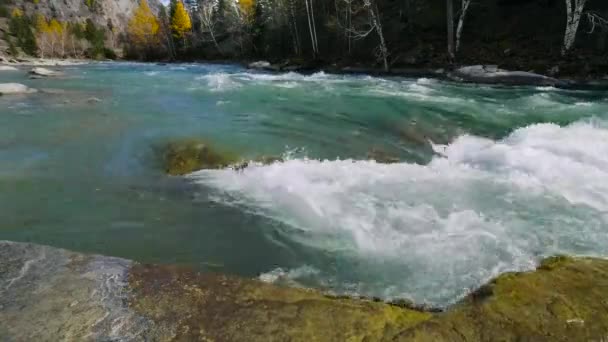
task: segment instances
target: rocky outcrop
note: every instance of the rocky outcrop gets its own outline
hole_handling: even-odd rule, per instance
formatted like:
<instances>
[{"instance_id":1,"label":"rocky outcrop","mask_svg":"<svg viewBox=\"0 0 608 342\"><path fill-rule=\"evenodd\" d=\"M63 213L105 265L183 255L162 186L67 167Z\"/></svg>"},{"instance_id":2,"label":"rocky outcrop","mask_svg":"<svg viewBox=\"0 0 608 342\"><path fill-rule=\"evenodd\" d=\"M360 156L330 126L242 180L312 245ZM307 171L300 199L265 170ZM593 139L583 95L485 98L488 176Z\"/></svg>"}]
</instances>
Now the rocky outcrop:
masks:
<instances>
[{"instance_id":1,"label":"rocky outcrop","mask_svg":"<svg viewBox=\"0 0 608 342\"><path fill-rule=\"evenodd\" d=\"M313 290L278 287L258 281L231 276L199 273L183 267L172 266L144 265L118 258L81 254L38 245L0 241L0 340L18 341L52 340L205 341L498 341L601 341L608 334L608 303L604 297L608 287L608 259L555 257L544 260L536 271L504 274L472 293L457 305L442 313L424 311L412 305L396 305L374 301L328 296Z\"/></svg>"},{"instance_id":2,"label":"rocky outcrop","mask_svg":"<svg viewBox=\"0 0 608 342\"><path fill-rule=\"evenodd\" d=\"M36 92L36 89L30 88L22 84L16 83L0 83L0 95L6 95L25 94L32 93Z\"/></svg>"},{"instance_id":3,"label":"rocky outcrop","mask_svg":"<svg viewBox=\"0 0 608 342\"><path fill-rule=\"evenodd\" d=\"M25 10L25 13L29 15L36 13L40 13L48 18L56 18L61 21L78 22L84 22L90 18L96 25L106 28L111 21L117 32L126 32L128 21L139 3L137 0L93 0L89 1L79 0L44 0L36 3L29 1L16 1L17 5ZM154 9L158 8L160 3L158 0L149 0L150 6Z\"/></svg>"}]
</instances>

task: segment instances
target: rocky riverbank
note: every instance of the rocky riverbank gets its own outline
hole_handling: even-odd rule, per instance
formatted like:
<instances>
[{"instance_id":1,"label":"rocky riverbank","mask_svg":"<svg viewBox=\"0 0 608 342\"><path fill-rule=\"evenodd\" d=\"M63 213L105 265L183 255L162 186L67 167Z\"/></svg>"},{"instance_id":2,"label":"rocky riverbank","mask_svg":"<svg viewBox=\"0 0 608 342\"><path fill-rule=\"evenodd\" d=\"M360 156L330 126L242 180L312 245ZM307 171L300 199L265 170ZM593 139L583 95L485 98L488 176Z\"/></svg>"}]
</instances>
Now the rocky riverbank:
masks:
<instances>
[{"instance_id":1,"label":"rocky riverbank","mask_svg":"<svg viewBox=\"0 0 608 342\"><path fill-rule=\"evenodd\" d=\"M600 341L608 336L608 303L604 297L608 287L608 259L555 257L544 260L534 272L504 274L472 293L458 304L441 313L425 312L403 301L398 305L363 299L333 297L311 290L278 287L258 281L225 275L199 273L190 269L176 266L145 265L118 258L82 254L40 245L2 241L0 247L0 339L17 340L145 341L285 341L376 341L387 340L410 341Z\"/></svg>"},{"instance_id":2,"label":"rocky riverbank","mask_svg":"<svg viewBox=\"0 0 608 342\"><path fill-rule=\"evenodd\" d=\"M480 84L491 84L513 86L550 86L568 89L608 89L608 75L599 74L592 76L588 75L583 78L575 74L555 74L551 76L531 71L507 70L495 65L447 65L441 64L435 67L426 66L422 67L400 68L392 68L388 71L374 67L354 66L332 64L326 65L320 62L301 63L289 61L278 63L271 63L267 61L256 61L243 64L249 68L271 72L292 72L311 73L320 71L337 74L359 74L379 76L417 78L423 77L440 79L457 82Z\"/></svg>"}]
</instances>

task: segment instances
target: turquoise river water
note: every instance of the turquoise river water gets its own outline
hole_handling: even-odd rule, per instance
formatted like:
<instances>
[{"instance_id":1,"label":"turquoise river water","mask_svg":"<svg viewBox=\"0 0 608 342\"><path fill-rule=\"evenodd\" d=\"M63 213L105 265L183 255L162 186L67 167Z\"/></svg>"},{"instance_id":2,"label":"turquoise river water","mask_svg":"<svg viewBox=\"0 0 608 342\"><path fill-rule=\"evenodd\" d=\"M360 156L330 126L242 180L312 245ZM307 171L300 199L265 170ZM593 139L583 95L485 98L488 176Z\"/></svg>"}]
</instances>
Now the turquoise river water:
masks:
<instances>
[{"instance_id":1,"label":"turquoise river water","mask_svg":"<svg viewBox=\"0 0 608 342\"><path fill-rule=\"evenodd\" d=\"M105 63L62 68L66 77L40 80L28 80L25 70L0 73L0 82L19 82L44 91L35 94L0 97L0 240L26 241L150 262L187 264L209 271L236 274L289 285L313 287L335 292L388 298L406 298L435 305L448 305L500 272L531 269L542 257L558 253L608 256L608 93L547 88L466 85L427 79L379 78L365 76L278 74L252 72L233 65L163 65L123 63ZM243 170L204 170L180 178L165 175L159 162L158 149L171 140L199 137L250 160L260 155L282 155L286 160L269 165L254 164ZM381 164L369 159L378 153L399 158L399 163Z\"/></svg>"}]
</instances>

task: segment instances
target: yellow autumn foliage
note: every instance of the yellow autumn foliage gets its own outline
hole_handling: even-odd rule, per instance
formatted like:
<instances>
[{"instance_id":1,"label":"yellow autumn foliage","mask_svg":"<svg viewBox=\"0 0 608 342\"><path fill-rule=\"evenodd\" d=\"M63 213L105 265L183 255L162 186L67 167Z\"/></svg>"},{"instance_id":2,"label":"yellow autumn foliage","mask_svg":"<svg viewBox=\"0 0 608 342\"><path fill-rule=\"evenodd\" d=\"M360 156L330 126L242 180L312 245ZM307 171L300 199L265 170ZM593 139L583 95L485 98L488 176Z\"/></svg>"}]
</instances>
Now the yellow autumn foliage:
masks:
<instances>
[{"instance_id":1,"label":"yellow autumn foliage","mask_svg":"<svg viewBox=\"0 0 608 342\"><path fill-rule=\"evenodd\" d=\"M146 0L141 0L139 6L135 11L128 24L128 31L130 38L135 44L142 45L149 45L156 41L158 32L160 27L158 20L151 10Z\"/></svg>"},{"instance_id":2,"label":"yellow autumn foliage","mask_svg":"<svg viewBox=\"0 0 608 342\"><path fill-rule=\"evenodd\" d=\"M192 25L189 14L186 11L182 1L177 1L175 9L175 13L171 19L171 28L175 37L178 38L183 38L187 32L192 29Z\"/></svg>"},{"instance_id":3,"label":"yellow autumn foliage","mask_svg":"<svg viewBox=\"0 0 608 342\"><path fill-rule=\"evenodd\" d=\"M245 17L249 17L253 15L255 5L255 1L253 0L239 0L239 4L240 10L244 13Z\"/></svg>"},{"instance_id":4,"label":"yellow autumn foliage","mask_svg":"<svg viewBox=\"0 0 608 342\"><path fill-rule=\"evenodd\" d=\"M55 34L59 35L63 33L63 26L60 22L55 19L52 19L49 23L48 28L49 32Z\"/></svg>"},{"instance_id":5,"label":"yellow autumn foliage","mask_svg":"<svg viewBox=\"0 0 608 342\"><path fill-rule=\"evenodd\" d=\"M45 17L41 14L36 14L36 15L34 19L34 26L37 32L41 32L41 33L50 31L49 30L49 25Z\"/></svg>"},{"instance_id":6,"label":"yellow autumn foliage","mask_svg":"<svg viewBox=\"0 0 608 342\"><path fill-rule=\"evenodd\" d=\"M11 16L14 18L22 17L23 15L23 11L18 8L14 8L12 11Z\"/></svg>"}]
</instances>

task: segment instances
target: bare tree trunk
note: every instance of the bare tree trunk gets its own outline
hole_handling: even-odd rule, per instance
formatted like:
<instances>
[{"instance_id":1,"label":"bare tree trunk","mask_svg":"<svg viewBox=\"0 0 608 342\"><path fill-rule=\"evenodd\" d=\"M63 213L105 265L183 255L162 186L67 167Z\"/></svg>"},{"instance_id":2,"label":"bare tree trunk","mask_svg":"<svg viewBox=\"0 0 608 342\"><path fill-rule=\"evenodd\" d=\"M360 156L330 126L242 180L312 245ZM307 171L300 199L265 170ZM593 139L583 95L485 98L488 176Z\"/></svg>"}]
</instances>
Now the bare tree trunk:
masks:
<instances>
[{"instance_id":1,"label":"bare tree trunk","mask_svg":"<svg viewBox=\"0 0 608 342\"><path fill-rule=\"evenodd\" d=\"M575 42L579 24L580 24L580 19L584 9L587 0L565 0L566 4L567 19L563 45L562 50L562 55L566 55L573 47Z\"/></svg>"},{"instance_id":2,"label":"bare tree trunk","mask_svg":"<svg viewBox=\"0 0 608 342\"><path fill-rule=\"evenodd\" d=\"M313 23L311 23L311 16L309 8L309 1L305 0L305 3L307 15L309 30L311 38L311 42L313 51L313 56L315 57L317 56L317 52L313 30Z\"/></svg>"},{"instance_id":3,"label":"bare tree trunk","mask_svg":"<svg viewBox=\"0 0 608 342\"><path fill-rule=\"evenodd\" d=\"M313 0L309 0L310 2L310 8L312 20L312 24L314 37L314 43L317 54L319 53L318 42L317 34L316 29L316 23L314 13L314 9Z\"/></svg>"},{"instance_id":4,"label":"bare tree trunk","mask_svg":"<svg viewBox=\"0 0 608 342\"><path fill-rule=\"evenodd\" d=\"M453 0L447 0L447 27L448 49L448 53L450 60L454 60L455 56L454 47L454 31L453 8Z\"/></svg>"},{"instance_id":5,"label":"bare tree trunk","mask_svg":"<svg viewBox=\"0 0 608 342\"><path fill-rule=\"evenodd\" d=\"M348 14L347 16L348 18L347 23L348 21L347 26L349 31L352 30L352 0L349 0L348 3ZM352 38L350 34L349 33L347 38L348 40L348 51L349 55L351 54L352 44Z\"/></svg>"},{"instance_id":6,"label":"bare tree trunk","mask_svg":"<svg viewBox=\"0 0 608 342\"><path fill-rule=\"evenodd\" d=\"M461 11L459 17L456 34L456 45L455 49L456 53L459 51L461 43L461 39L465 18L467 14L471 1L472 0L462 0L462 4Z\"/></svg>"},{"instance_id":7,"label":"bare tree trunk","mask_svg":"<svg viewBox=\"0 0 608 342\"><path fill-rule=\"evenodd\" d=\"M289 7L293 30L294 38L293 36L294 42L294 46L295 54L299 56L301 53L301 47L299 33L297 25L297 18L295 12L295 7L294 0L289 0Z\"/></svg>"},{"instance_id":8,"label":"bare tree trunk","mask_svg":"<svg viewBox=\"0 0 608 342\"><path fill-rule=\"evenodd\" d=\"M380 58L382 58L385 72L389 70L388 61L388 49L387 49L383 33L382 26L380 21L378 8L375 2L374 5L370 7L370 15L372 20L372 24L373 24L378 35L380 42L380 49L379 54L380 52Z\"/></svg>"}]
</instances>

